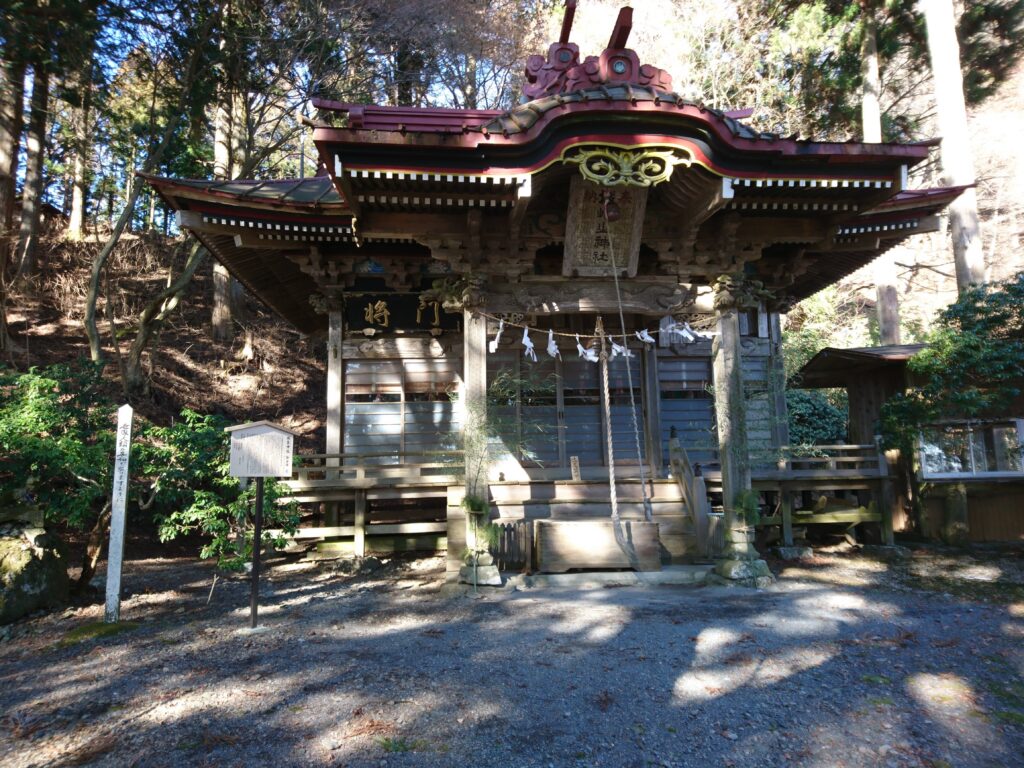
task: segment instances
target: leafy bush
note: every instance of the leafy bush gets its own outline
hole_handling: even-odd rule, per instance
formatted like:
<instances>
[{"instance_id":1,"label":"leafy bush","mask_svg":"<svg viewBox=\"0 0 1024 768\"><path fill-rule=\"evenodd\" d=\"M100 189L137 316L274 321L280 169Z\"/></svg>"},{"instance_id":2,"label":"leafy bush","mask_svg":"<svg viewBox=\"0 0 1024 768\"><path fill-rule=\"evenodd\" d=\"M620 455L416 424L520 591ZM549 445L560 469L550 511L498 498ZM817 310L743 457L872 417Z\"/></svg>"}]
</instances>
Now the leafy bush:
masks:
<instances>
[{"instance_id":1,"label":"leafy bush","mask_svg":"<svg viewBox=\"0 0 1024 768\"><path fill-rule=\"evenodd\" d=\"M0 368L0 503L27 501L38 503L49 522L62 522L83 529L92 522L105 503L111 486L112 459L115 441L116 409L102 393L99 369L89 364L56 365L42 371L33 368L27 374Z\"/></svg>"},{"instance_id":2,"label":"leafy bush","mask_svg":"<svg viewBox=\"0 0 1024 768\"><path fill-rule=\"evenodd\" d=\"M140 502L144 507L155 506L160 539L165 542L189 534L200 533L209 539L199 552L202 558L216 557L221 568L236 570L252 557L253 532L247 524L255 504L255 482L243 490L237 479L229 475L229 435L223 430L229 424L220 416L199 414L187 409L182 412L182 420L169 427L149 427L139 448L138 459L141 473L149 479L149 498ZM299 518L295 504L281 505L277 503L284 490L281 484L269 479L264 488L264 526L292 533L298 528ZM283 546L284 540L263 531L263 545Z\"/></svg>"},{"instance_id":3,"label":"leafy bush","mask_svg":"<svg viewBox=\"0 0 1024 768\"><path fill-rule=\"evenodd\" d=\"M104 394L98 368L86 363L76 365L58 365L22 373L0 369L0 504L35 502L42 508L49 523L62 523L81 529L93 525L109 501L115 440L116 408ZM229 439L222 416L204 416L185 409L181 420L168 427L155 426L136 416L132 448L129 502L156 521L163 542L194 532L207 537L199 556L216 557L223 568L238 568L252 556L252 533L247 523L256 497L254 484L243 491L237 479L229 477ZM293 532L299 523L295 506L278 505L284 487L273 481L265 483L265 526ZM265 534L263 543L279 545L283 542Z\"/></svg>"},{"instance_id":4,"label":"leafy bush","mask_svg":"<svg viewBox=\"0 0 1024 768\"><path fill-rule=\"evenodd\" d=\"M826 397L818 391L793 389L786 392L790 443L794 445L829 445L844 441L847 433L847 415L830 403Z\"/></svg>"},{"instance_id":5,"label":"leafy bush","mask_svg":"<svg viewBox=\"0 0 1024 768\"><path fill-rule=\"evenodd\" d=\"M908 361L908 369L920 384L886 402L882 410L883 435L890 446L910 450L921 426L950 418L969 419L1004 416L1024 385L1024 271L1004 283L972 288L940 314L936 329L928 339L928 347Z\"/></svg>"}]
</instances>

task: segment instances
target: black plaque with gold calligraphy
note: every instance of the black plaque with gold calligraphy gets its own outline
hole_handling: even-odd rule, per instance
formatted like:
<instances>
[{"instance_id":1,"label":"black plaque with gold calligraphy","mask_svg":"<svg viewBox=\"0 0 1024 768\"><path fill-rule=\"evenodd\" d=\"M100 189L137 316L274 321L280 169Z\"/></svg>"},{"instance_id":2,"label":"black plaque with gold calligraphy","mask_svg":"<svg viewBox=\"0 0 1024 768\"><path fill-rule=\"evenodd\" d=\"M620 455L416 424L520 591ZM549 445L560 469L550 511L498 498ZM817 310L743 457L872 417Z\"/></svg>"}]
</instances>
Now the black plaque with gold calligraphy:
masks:
<instances>
[{"instance_id":1,"label":"black plaque with gold calligraphy","mask_svg":"<svg viewBox=\"0 0 1024 768\"><path fill-rule=\"evenodd\" d=\"M460 327L461 315L444 312L439 302L426 300L417 294L348 294L345 298L345 313L346 325L349 330L356 331L372 328L378 333L421 331L429 331L433 329L456 330Z\"/></svg>"}]
</instances>

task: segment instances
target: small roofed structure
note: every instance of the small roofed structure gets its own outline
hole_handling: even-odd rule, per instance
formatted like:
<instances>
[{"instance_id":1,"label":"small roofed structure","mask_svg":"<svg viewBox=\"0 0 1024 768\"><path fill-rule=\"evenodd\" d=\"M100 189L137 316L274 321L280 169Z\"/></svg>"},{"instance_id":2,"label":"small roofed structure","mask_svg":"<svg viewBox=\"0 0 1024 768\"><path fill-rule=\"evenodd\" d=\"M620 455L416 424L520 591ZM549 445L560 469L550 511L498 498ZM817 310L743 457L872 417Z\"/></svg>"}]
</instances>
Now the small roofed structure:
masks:
<instances>
[{"instance_id":1,"label":"small roofed structure","mask_svg":"<svg viewBox=\"0 0 1024 768\"><path fill-rule=\"evenodd\" d=\"M966 420L951 412L941 423L923 426L914 457L900 457L891 451L893 522L896 531L910 530L915 493L920 493L920 534L955 541L1024 541L1024 458L1020 449L1024 441L1024 420L1010 414L1001 418ZM845 388L849 397L849 437L852 442L868 441L878 432L881 410L886 401L916 384L907 366L909 359L926 347L922 343L846 349L824 348L801 368L789 384L802 388ZM920 483L910 483L912 474Z\"/></svg>"},{"instance_id":2,"label":"small roofed structure","mask_svg":"<svg viewBox=\"0 0 1024 768\"><path fill-rule=\"evenodd\" d=\"M789 384L799 388L845 388L849 396L849 440L854 443L871 443L877 434L882 405L893 395L905 391L908 385L906 365L908 360L924 348L922 343L846 349L827 347L819 352L801 368Z\"/></svg>"}]
</instances>

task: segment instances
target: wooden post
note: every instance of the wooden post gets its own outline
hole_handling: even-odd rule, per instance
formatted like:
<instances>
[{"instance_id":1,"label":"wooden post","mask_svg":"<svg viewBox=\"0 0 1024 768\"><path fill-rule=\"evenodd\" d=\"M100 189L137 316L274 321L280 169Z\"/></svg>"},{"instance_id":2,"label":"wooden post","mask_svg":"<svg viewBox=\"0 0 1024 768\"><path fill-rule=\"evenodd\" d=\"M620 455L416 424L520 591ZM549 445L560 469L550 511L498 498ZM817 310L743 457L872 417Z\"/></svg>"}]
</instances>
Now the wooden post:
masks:
<instances>
[{"instance_id":1,"label":"wooden post","mask_svg":"<svg viewBox=\"0 0 1024 768\"><path fill-rule=\"evenodd\" d=\"M879 490L877 503L881 517L881 532L882 544L886 546L894 546L893 516L895 500L892 484L892 476L889 470L888 458L883 448L880 435L875 437L879 476Z\"/></svg>"},{"instance_id":2,"label":"wooden post","mask_svg":"<svg viewBox=\"0 0 1024 768\"><path fill-rule=\"evenodd\" d=\"M332 454L342 453L343 386L342 334L343 320L341 311L332 309L329 313L329 331L327 347L327 381L326 402L327 412L325 453ZM328 460L328 466L337 466L337 460Z\"/></svg>"},{"instance_id":3,"label":"wooden post","mask_svg":"<svg viewBox=\"0 0 1024 768\"><path fill-rule=\"evenodd\" d=\"M254 518L254 532L251 583L251 603L250 607L251 617L251 628L256 629L258 620L258 604L260 569L260 558L262 546L262 517L264 494L264 476L256 477L256 492Z\"/></svg>"},{"instance_id":4,"label":"wooden post","mask_svg":"<svg viewBox=\"0 0 1024 768\"><path fill-rule=\"evenodd\" d=\"M367 496L365 490L359 490L355 492L354 509L354 555L361 558L365 556L365 540L366 526Z\"/></svg>"},{"instance_id":5,"label":"wooden post","mask_svg":"<svg viewBox=\"0 0 1024 768\"><path fill-rule=\"evenodd\" d=\"M645 411L646 418L644 420L648 462L650 469L650 475L652 480L662 475L662 469L664 462L660 433L661 425L657 348L644 344L643 349L643 371Z\"/></svg>"},{"instance_id":6,"label":"wooden post","mask_svg":"<svg viewBox=\"0 0 1024 768\"><path fill-rule=\"evenodd\" d=\"M782 521L783 545L787 547L794 546L792 521L793 501L792 493L784 486L780 492L780 498L782 517Z\"/></svg>"},{"instance_id":7,"label":"wooden post","mask_svg":"<svg viewBox=\"0 0 1024 768\"><path fill-rule=\"evenodd\" d=\"M125 508L129 477L129 465L133 409L126 403L118 411L117 433L111 507L111 517L107 564L105 599L105 623L115 623L119 621L120 612L121 575L123 558L125 527Z\"/></svg>"},{"instance_id":8,"label":"wooden post","mask_svg":"<svg viewBox=\"0 0 1024 768\"><path fill-rule=\"evenodd\" d=\"M343 415L344 362L342 356L343 332L343 317L340 309L330 309L329 314L329 328L327 348L326 419L326 435L325 454L341 454L343 449ZM325 525L330 526L340 525L339 502L327 502ZM327 467L337 467L341 464L339 459L328 458L325 463ZM327 471L327 479L334 479L334 473Z\"/></svg>"},{"instance_id":9,"label":"wooden post","mask_svg":"<svg viewBox=\"0 0 1024 768\"><path fill-rule=\"evenodd\" d=\"M769 364L770 405L772 414L773 437L777 448L789 445L788 412L786 397L786 381L783 355L782 350L782 334L779 313L773 310L769 315L769 330L771 354Z\"/></svg>"}]
</instances>

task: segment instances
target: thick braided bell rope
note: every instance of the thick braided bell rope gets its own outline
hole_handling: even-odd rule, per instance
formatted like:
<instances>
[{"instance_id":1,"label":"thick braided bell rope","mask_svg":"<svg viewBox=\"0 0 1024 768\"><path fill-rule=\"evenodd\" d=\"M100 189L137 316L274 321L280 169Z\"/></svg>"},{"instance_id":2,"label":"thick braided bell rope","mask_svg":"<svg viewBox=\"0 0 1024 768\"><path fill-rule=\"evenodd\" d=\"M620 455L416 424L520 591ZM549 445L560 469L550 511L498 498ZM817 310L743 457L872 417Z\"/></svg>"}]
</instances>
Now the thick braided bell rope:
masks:
<instances>
[{"instance_id":1,"label":"thick braided bell rope","mask_svg":"<svg viewBox=\"0 0 1024 768\"><path fill-rule=\"evenodd\" d=\"M607 451L609 466L609 484L612 520L618 523L619 517L615 473L615 469L610 401L610 394L608 368L608 356L603 326L599 318L596 331L599 336L601 348L600 355L600 371L602 382L602 395L605 420Z\"/></svg>"},{"instance_id":2,"label":"thick braided bell rope","mask_svg":"<svg viewBox=\"0 0 1024 768\"><path fill-rule=\"evenodd\" d=\"M647 490L643 457L641 449L640 431L637 414L630 360L630 356L624 356L626 368L632 421L640 479L645 520L650 523L653 519L653 510ZM624 348L628 351L628 342L616 261L614 244L606 208L603 212L606 220L611 263ZM611 427L610 396L608 390L607 374L604 383L608 415L608 434L610 465L611 465L610 478L614 498L614 464L611 460ZM616 507L613 503L613 516L617 517Z\"/></svg>"}]
</instances>

